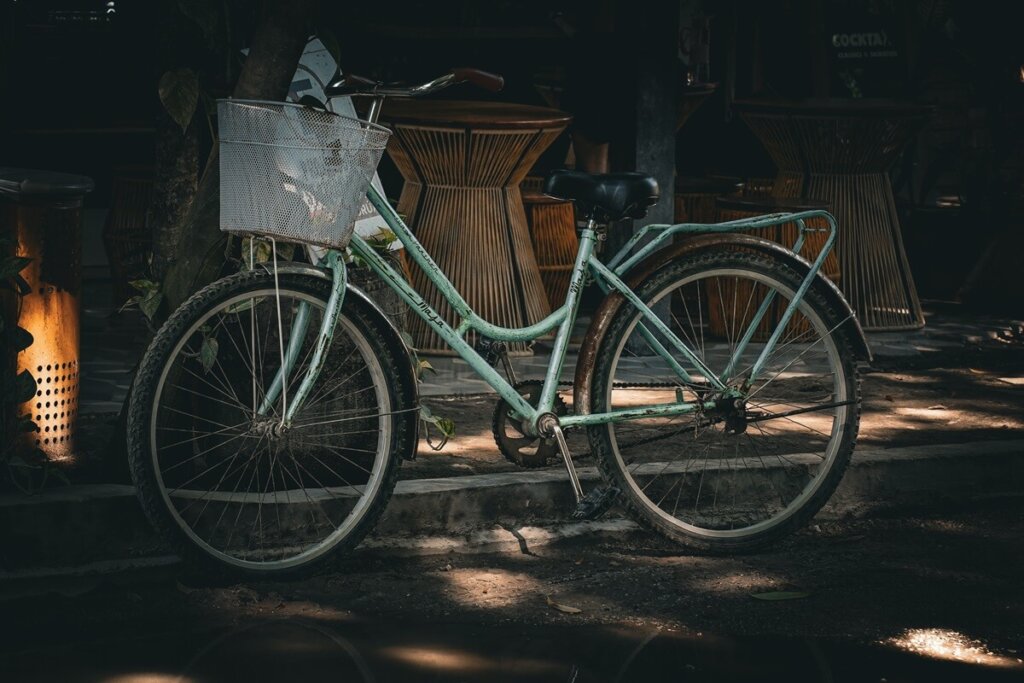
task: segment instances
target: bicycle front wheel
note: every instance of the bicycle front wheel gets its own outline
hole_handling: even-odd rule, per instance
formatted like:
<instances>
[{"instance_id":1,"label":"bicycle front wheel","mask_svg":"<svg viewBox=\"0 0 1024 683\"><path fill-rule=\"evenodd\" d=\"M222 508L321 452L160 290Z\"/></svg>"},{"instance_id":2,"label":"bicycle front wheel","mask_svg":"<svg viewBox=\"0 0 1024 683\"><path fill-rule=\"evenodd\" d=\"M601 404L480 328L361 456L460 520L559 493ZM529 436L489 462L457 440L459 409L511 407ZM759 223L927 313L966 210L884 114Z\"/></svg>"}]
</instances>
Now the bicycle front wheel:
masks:
<instances>
[{"instance_id":1,"label":"bicycle front wheel","mask_svg":"<svg viewBox=\"0 0 1024 683\"><path fill-rule=\"evenodd\" d=\"M311 359L330 292L330 283L309 276L281 275L279 291L269 273L246 272L220 280L194 295L163 325L144 356L133 387L128 418L128 441L131 470L140 498L150 520L184 557L233 573L263 576L299 574L358 542L375 523L393 489L400 460L415 448L415 393L374 309L352 295L346 299L319 379L289 426L281 428L286 401L294 397ZM282 354L293 352L293 366L281 381Z\"/></svg>"},{"instance_id":2,"label":"bicycle front wheel","mask_svg":"<svg viewBox=\"0 0 1024 683\"><path fill-rule=\"evenodd\" d=\"M591 413L641 406L717 401L716 408L671 416L653 416L590 427L587 434L607 481L621 490L624 504L640 522L674 541L709 551L734 551L757 548L801 526L822 507L837 486L854 447L859 418L858 385L854 358L843 332L847 314L832 307L819 288L811 286L755 377L752 370L803 279L785 264L752 253L728 252L680 259L661 268L638 287L636 293L666 321L669 328L731 390L727 401L680 351L669 354L692 375L684 382L641 332L642 316L633 305L622 304L599 343L590 398ZM761 324L754 324L756 312L766 310ZM667 338L655 338L670 348Z\"/></svg>"}]
</instances>

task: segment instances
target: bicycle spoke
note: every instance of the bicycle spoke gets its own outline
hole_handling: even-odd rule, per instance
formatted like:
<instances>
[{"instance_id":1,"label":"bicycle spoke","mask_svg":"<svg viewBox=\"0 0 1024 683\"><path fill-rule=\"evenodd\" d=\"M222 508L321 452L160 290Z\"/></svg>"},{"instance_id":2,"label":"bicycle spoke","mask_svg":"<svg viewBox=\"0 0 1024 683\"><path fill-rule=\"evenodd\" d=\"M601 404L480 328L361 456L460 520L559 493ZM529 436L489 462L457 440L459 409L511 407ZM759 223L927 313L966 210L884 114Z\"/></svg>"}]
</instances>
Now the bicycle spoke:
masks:
<instances>
[{"instance_id":1,"label":"bicycle spoke","mask_svg":"<svg viewBox=\"0 0 1024 683\"><path fill-rule=\"evenodd\" d=\"M166 369L161 372L149 430L159 485L177 523L203 551L223 562L255 569L284 567L317 556L310 550L330 548L351 533L383 488L378 481L393 452L391 433L397 426L392 416L419 408L393 408L389 400L395 390L371 340L347 322L339 323L323 369L291 426L276 424L287 390L289 404L307 373L316 347L314 333L322 322L323 303L297 297L281 279L279 313L276 302L260 292L247 299L229 298L203 313L178 334L188 342L172 345ZM253 413L266 399L271 382L280 372L286 345L292 347L293 359L283 388L264 417ZM307 334L299 338L296 317L299 305L311 305ZM216 340L216 355L202 355L204 340Z\"/></svg>"},{"instance_id":2,"label":"bicycle spoke","mask_svg":"<svg viewBox=\"0 0 1024 683\"><path fill-rule=\"evenodd\" d=\"M802 303L782 330L774 329L797 287L780 288L770 276L755 275L739 266L725 265L718 270L705 268L650 292L647 305L668 298L671 302L666 320L672 334L693 350L698 359L713 370L734 366L731 376L722 378L731 393L714 408L699 409L683 420L646 417L610 424L612 450L627 491L647 509L678 522L678 528L697 535L744 536L783 520L790 511L804 505L833 456L839 404L845 404L834 347L823 344L846 320L826 324L807 314L809 306ZM638 361L625 342L621 340L612 364L606 370L607 399L596 406L594 412L678 402L681 390L689 402L719 401L720 391L705 384L682 385L672 382L667 360L647 355ZM762 362L753 388L744 384L770 336L778 336L775 346ZM631 308L632 322L619 328L618 340L627 339L641 316ZM750 256L721 256L720 262L743 264ZM640 394L649 379L659 389Z\"/></svg>"}]
</instances>

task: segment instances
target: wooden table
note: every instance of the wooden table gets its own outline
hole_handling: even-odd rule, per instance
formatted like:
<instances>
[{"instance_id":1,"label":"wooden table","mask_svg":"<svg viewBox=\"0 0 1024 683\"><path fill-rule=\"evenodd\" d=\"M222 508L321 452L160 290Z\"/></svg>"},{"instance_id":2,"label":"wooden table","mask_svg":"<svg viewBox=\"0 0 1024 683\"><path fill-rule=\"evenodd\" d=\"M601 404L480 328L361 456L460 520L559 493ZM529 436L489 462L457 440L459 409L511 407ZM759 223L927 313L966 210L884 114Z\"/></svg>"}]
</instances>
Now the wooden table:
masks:
<instances>
[{"instance_id":1,"label":"wooden table","mask_svg":"<svg viewBox=\"0 0 1024 683\"><path fill-rule=\"evenodd\" d=\"M551 312L530 238L519 185L542 152L557 138L571 120L569 115L553 109L503 103L396 99L385 102L381 120L394 131L387 150L405 179L398 210L422 244L478 314L498 326L519 327L535 323ZM420 269L412 265L412 284L453 326L457 324L454 313ZM409 327L416 347L426 353L451 353L442 340L417 316ZM527 344L514 344L509 351L520 354L530 352Z\"/></svg>"},{"instance_id":2,"label":"wooden table","mask_svg":"<svg viewBox=\"0 0 1024 683\"><path fill-rule=\"evenodd\" d=\"M736 102L735 107L765 147L780 170L773 188L774 197L812 197L827 201L839 223L837 248L842 275L841 288L866 330L897 330L918 329L925 323L905 252L888 172L900 152L930 113L927 107L889 101L871 100L782 102L749 100Z\"/></svg>"}]
</instances>

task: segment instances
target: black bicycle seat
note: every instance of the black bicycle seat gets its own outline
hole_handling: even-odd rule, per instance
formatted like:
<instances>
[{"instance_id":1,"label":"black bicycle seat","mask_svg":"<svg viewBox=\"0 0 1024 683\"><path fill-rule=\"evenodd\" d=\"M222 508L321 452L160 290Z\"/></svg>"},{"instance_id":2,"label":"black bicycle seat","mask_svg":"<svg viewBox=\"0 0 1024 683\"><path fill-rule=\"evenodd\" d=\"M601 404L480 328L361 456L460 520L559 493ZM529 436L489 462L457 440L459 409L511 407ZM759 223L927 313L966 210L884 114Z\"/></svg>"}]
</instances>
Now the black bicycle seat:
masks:
<instances>
[{"instance_id":1,"label":"black bicycle seat","mask_svg":"<svg viewBox=\"0 0 1024 683\"><path fill-rule=\"evenodd\" d=\"M627 218L643 218L650 207L657 203L660 195L658 183L652 176L637 172L624 172L596 175L577 171L560 170L549 173L544 184L544 192L552 197L574 201L586 215L611 221Z\"/></svg>"}]
</instances>

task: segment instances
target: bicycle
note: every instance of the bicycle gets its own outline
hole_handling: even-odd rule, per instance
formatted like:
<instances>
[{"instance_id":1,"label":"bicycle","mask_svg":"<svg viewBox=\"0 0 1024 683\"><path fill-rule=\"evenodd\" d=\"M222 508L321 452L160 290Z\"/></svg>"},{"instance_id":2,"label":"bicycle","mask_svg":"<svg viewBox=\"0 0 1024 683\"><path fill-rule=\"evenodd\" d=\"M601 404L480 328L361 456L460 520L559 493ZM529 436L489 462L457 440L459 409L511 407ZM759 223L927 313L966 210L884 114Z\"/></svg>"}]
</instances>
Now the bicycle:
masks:
<instances>
[{"instance_id":1,"label":"bicycle","mask_svg":"<svg viewBox=\"0 0 1024 683\"><path fill-rule=\"evenodd\" d=\"M498 443L562 460L577 502L576 518L593 519L618 502L637 522L684 546L714 553L758 549L806 523L834 492L855 446L860 408L856 362L871 357L860 324L837 288L818 272L835 241L836 221L825 211L779 214L715 224L648 224L604 263L594 249L616 220L642 218L659 197L657 182L639 172L593 176L573 171L554 172L546 179L545 192L574 202L585 220L565 302L544 319L521 329L499 327L479 317L440 270L387 200L369 184L390 132L376 123L384 97L421 96L464 81L499 90L501 77L463 68L416 87L398 87L352 77L332 83L328 94L369 97L366 121L289 104L221 100L222 229L272 238L274 259L224 278L198 291L165 321L146 352L133 385L127 421L131 472L147 517L185 559L234 574L271 577L302 575L355 546L373 526L392 494L401 460L414 457L419 436L417 374L401 334L363 292L347 283L346 261L356 257L380 277L498 394ZM455 312L459 322L445 320L350 224L364 196ZM591 281L606 292L578 352L571 413L557 392L584 286ZM502 345L532 340L554 331L550 365L542 383L515 383ZM563 431L584 428L605 485L583 492ZM316 264L277 261L277 237L327 247ZM812 262L799 257L812 218L825 220L826 244ZM800 229L792 250L746 232L792 223Z\"/></svg>"}]
</instances>

